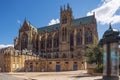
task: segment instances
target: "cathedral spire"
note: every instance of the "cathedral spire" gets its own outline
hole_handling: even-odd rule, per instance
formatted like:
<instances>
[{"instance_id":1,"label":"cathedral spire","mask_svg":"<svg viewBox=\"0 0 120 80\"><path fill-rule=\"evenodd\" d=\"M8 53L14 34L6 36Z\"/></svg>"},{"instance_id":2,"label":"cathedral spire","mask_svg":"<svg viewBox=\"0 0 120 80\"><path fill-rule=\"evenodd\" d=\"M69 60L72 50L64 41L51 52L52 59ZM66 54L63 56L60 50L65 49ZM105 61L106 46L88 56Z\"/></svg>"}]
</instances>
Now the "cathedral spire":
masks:
<instances>
[{"instance_id":1,"label":"cathedral spire","mask_svg":"<svg viewBox=\"0 0 120 80\"><path fill-rule=\"evenodd\" d=\"M29 23L26 18L25 16L24 23L24 24L28 24L29 26Z\"/></svg>"},{"instance_id":2,"label":"cathedral spire","mask_svg":"<svg viewBox=\"0 0 120 80\"><path fill-rule=\"evenodd\" d=\"M64 11L66 9L64 4Z\"/></svg>"},{"instance_id":3,"label":"cathedral spire","mask_svg":"<svg viewBox=\"0 0 120 80\"><path fill-rule=\"evenodd\" d=\"M61 5L60 9L61 13L63 11L62 7Z\"/></svg>"},{"instance_id":4,"label":"cathedral spire","mask_svg":"<svg viewBox=\"0 0 120 80\"><path fill-rule=\"evenodd\" d=\"M67 8L69 11L70 8L69 3L67 3Z\"/></svg>"}]
</instances>

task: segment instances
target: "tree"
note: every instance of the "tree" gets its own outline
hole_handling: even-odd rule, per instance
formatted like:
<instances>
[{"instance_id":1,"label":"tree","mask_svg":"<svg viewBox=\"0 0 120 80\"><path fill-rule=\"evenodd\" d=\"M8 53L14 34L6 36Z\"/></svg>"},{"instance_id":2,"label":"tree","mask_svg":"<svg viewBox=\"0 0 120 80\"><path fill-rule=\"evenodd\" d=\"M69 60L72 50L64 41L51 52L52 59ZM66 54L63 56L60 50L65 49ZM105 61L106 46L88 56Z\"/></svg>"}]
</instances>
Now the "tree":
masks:
<instances>
[{"instance_id":1,"label":"tree","mask_svg":"<svg viewBox=\"0 0 120 80\"><path fill-rule=\"evenodd\" d=\"M87 58L88 63L94 63L98 64L99 67L103 62L103 49L101 45L100 46L97 39L94 35L94 45L88 45L86 48L86 55L85 55Z\"/></svg>"},{"instance_id":2,"label":"tree","mask_svg":"<svg viewBox=\"0 0 120 80\"><path fill-rule=\"evenodd\" d=\"M88 63L94 63L98 64L99 67L102 63L103 61L103 48L101 46L97 45L89 45L86 50L86 55Z\"/></svg>"}]
</instances>

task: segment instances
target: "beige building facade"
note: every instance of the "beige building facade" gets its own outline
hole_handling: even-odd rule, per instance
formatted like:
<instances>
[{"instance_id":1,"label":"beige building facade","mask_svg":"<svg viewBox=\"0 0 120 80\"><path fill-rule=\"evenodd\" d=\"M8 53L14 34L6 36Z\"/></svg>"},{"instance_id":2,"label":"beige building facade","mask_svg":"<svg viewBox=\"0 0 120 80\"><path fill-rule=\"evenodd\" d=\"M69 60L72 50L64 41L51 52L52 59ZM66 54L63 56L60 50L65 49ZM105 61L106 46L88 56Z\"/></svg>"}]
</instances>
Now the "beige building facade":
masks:
<instances>
[{"instance_id":1,"label":"beige building facade","mask_svg":"<svg viewBox=\"0 0 120 80\"><path fill-rule=\"evenodd\" d=\"M84 70L85 69L85 65L81 62L83 61L79 59L41 59L39 60L34 60L36 61L29 60L25 62L26 66L25 65L26 70L25 68L26 72L48 72L63 71L69 71L80 70Z\"/></svg>"},{"instance_id":2,"label":"beige building facade","mask_svg":"<svg viewBox=\"0 0 120 80\"><path fill-rule=\"evenodd\" d=\"M4 48L0 50L0 64L1 72L21 72L25 71L25 61L28 60L34 60L39 59L39 56L36 55L31 53L32 52L25 51L21 51L21 52L17 50L16 50L12 47L6 47L8 48Z\"/></svg>"}]
</instances>

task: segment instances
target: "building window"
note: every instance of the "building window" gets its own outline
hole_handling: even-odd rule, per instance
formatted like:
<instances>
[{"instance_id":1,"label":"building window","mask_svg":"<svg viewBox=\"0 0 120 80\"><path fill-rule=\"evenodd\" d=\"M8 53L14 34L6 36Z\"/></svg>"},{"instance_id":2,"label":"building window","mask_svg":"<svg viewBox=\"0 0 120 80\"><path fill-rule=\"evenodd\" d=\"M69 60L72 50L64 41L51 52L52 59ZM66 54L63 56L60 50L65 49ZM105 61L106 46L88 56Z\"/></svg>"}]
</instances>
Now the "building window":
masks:
<instances>
[{"instance_id":1,"label":"building window","mask_svg":"<svg viewBox=\"0 0 120 80\"><path fill-rule=\"evenodd\" d=\"M64 38L65 36L65 42L67 39L67 28L65 26L65 33L64 31L65 35Z\"/></svg>"},{"instance_id":2,"label":"building window","mask_svg":"<svg viewBox=\"0 0 120 80\"><path fill-rule=\"evenodd\" d=\"M74 64L77 64L77 62L74 62Z\"/></svg>"},{"instance_id":3,"label":"building window","mask_svg":"<svg viewBox=\"0 0 120 80\"><path fill-rule=\"evenodd\" d=\"M41 49L45 49L45 36L43 36L41 40Z\"/></svg>"},{"instance_id":4,"label":"building window","mask_svg":"<svg viewBox=\"0 0 120 80\"><path fill-rule=\"evenodd\" d=\"M66 41L67 37L67 28L65 26L62 30L62 41Z\"/></svg>"},{"instance_id":5,"label":"building window","mask_svg":"<svg viewBox=\"0 0 120 80\"><path fill-rule=\"evenodd\" d=\"M94 42L91 40L93 40L92 36L92 32L86 32L85 37L85 42L86 44Z\"/></svg>"},{"instance_id":6,"label":"building window","mask_svg":"<svg viewBox=\"0 0 120 80\"><path fill-rule=\"evenodd\" d=\"M73 51L74 49L74 32L71 32L70 37L70 51Z\"/></svg>"},{"instance_id":7,"label":"building window","mask_svg":"<svg viewBox=\"0 0 120 80\"><path fill-rule=\"evenodd\" d=\"M52 64L52 62L49 62L49 64Z\"/></svg>"},{"instance_id":8,"label":"building window","mask_svg":"<svg viewBox=\"0 0 120 80\"><path fill-rule=\"evenodd\" d=\"M74 44L74 33L71 33L70 36L70 46L73 46Z\"/></svg>"},{"instance_id":9,"label":"building window","mask_svg":"<svg viewBox=\"0 0 120 80\"><path fill-rule=\"evenodd\" d=\"M59 57L58 53L55 53L55 58L59 58Z\"/></svg>"},{"instance_id":10,"label":"building window","mask_svg":"<svg viewBox=\"0 0 120 80\"><path fill-rule=\"evenodd\" d=\"M37 61L36 64L37 65L38 65Z\"/></svg>"},{"instance_id":11,"label":"building window","mask_svg":"<svg viewBox=\"0 0 120 80\"><path fill-rule=\"evenodd\" d=\"M21 50L26 49L27 49L28 39L28 35L25 33L24 32L21 38Z\"/></svg>"},{"instance_id":12,"label":"building window","mask_svg":"<svg viewBox=\"0 0 120 80\"><path fill-rule=\"evenodd\" d=\"M63 52L62 58L67 58L66 54L64 53Z\"/></svg>"},{"instance_id":13,"label":"building window","mask_svg":"<svg viewBox=\"0 0 120 80\"><path fill-rule=\"evenodd\" d=\"M62 24L66 24L67 22L67 18L63 18L62 20Z\"/></svg>"},{"instance_id":14,"label":"building window","mask_svg":"<svg viewBox=\"0 0 120 80\"><path fill-rule=\"evenodd\" d=\"M52 46L52 37L48 37L47 42L47 48L51 48Z\"/></svg>"},{"instance_id":15,"label":"building window","mask_svg":"<svg viewBox=\"0 0 120 80\"><path fill-rule=\"evenodd\" d=\"M56 64L60 64L60 62L56 62Z\"/></svg>"},{"instance_id":16,"label":"building window","mask_svg":"<svg viewBox=\"0 0 120 80\"><path fill-rule=\"evenodd\" d=\"M65 36L64 31L64 27L62 30L62 41L64 41L64 34Z\"/></svg>"},{"instance_id":17,"label":"building window","mask_svg":"<svg viewBox=\"0 0 120 80\"><path fill-rule=\"evenodd\" d=\"M75 55L71 54L71 58L74 58L74 56Z\"/></svg>"},{"instance_id":18,"label":"building window","mask_svg":"<svg viewBox=\"0 0 120 80\"><path fill-rule=\"evenodd\" d=\"M67 62L65 62L65 64L70 64Z\"/></svg>"},{"instance_id":19,"label":"building window","mask_svg":"<svg viewBox=\"0 0 120 80\"><path fill-rule=\"evenodd\" d=\"M82 32L80 30L79 32L77 32L76 39L77 41L76 40L77 45L81 45L82 43Z\"/></svg>"},{"instance_id":20,"label":"building window","mask_svg":"<svg viewBox=\"0 0 120 80\"><path fill-rule=\"evenodd\" d=\"M57 47L59 47L59 34L57 32L54 37L54 45L55 49Z\"/></svg>"}]
</instances>

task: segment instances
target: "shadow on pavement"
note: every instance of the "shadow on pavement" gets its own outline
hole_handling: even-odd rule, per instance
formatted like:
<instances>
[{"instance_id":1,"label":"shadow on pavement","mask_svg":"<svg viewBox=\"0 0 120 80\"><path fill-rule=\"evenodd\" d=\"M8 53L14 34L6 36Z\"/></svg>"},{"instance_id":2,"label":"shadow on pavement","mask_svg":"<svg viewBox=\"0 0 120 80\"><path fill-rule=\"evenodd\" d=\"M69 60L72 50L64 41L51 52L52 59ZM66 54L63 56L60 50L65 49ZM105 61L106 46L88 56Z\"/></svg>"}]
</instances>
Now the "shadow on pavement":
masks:
<instances>
[{"instance_id":1,"label":"shadow on pavement","mask_svg":"<svg viewBox=\"0 0 120 80\"><path fill-rule=\"evenodd\" d=\"M104 80L102 79L93 79L96 80Z\"/></svg>"},{"instance_id":2,"label":"shadow on pavement","mask_svg":"<svg viewBox=\"0 0 120 80\"><path fill-rule=\"evenodd\" d=\"M92 75L88 74L84 74L86 73L74 76L72 76L70 77L77 78L88 77L94 77Z\"/></svg>"},{"instance_id":3,"label":"shadow on pavement","mask_svg":"<svg viewBox=\"0 0 120 80\"><path fill-rule=\"evenodd\" d=\"M95 75L84 73L82 74L81 74L74 76L70 76L73 78L77 78L90 77L95 77L100 75ZM101 79L93 79L96 80L104 80L100 78Z\"/></svg>"}]
</instances>

